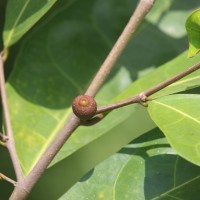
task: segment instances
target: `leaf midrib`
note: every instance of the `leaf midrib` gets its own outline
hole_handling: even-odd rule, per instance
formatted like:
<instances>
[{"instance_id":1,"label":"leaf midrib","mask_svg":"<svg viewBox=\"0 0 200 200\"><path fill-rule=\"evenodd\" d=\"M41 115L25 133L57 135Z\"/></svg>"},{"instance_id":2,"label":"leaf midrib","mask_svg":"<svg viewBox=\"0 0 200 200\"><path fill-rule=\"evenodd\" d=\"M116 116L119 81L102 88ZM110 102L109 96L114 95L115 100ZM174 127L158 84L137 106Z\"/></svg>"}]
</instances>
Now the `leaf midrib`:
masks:
<instances>
[{"instance_id":1,"label":"leaf midrib","mask_svg":"<svg viewBox=\"0 0 200 200\"><path fill-rule=\"evenodd\" d=\"M153 99L154 103L156 103L162 106L170 109L173 110L173 111L178 113L186 117L186 118L190 118L189 119L194 121L199 124L200 124L200 121L188 114L184 112L173 107L168 105L155 100L154 101Z\"/></svg>"},{"instance_id":2,"label":"leaf midrib","mask_svg":"<svg viewBox=\"0 0 200 200\"><path fill-rule=\"evenodd\" d=\"M192 183L191 182L196 180L200 178L200 176L198 176L196 177L191 179L183 183L178 186L176 186L176 187L171 189L166 192L165 192L159 196L151 199L151 200L155 200L159 199L160 196L162 195L162 196L166 195L171 192L181 188L188 184Z\"/></svg>"}]
</instances>

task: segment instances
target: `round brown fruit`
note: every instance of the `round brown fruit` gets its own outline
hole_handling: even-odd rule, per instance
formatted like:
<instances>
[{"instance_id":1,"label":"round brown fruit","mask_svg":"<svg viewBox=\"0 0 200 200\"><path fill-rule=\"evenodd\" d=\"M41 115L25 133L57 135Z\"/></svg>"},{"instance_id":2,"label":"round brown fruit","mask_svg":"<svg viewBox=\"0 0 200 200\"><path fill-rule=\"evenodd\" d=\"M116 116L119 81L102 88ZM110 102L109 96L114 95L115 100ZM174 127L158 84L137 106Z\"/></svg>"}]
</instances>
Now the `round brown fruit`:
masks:
<instances>
[{"instance_id":1,"label":"round brown fruit","mask_svg":"<svg viewBox=\"0 0 200 200\"><path fill-rule=\"evenodd\" d=\"M72 103L72 108L75 115L82 120L87 120L91 118L95 115L97 110L97 106L96 102L93 97L92 97L88 95L80 95L75 98Z\"/></svg>"}]
</instances>

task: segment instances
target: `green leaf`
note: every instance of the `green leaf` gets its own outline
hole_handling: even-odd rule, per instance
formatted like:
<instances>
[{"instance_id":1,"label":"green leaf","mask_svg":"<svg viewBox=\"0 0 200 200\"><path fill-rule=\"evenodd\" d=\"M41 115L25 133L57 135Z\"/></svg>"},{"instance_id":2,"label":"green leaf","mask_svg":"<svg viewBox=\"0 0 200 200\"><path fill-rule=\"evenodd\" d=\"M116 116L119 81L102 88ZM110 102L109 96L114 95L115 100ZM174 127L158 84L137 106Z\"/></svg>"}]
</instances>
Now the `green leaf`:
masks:
<instances>
[{"instance_id":1,"label":"green leaf","mask_svg":"<svg viewBox=\"0 0 200 200\"><path fill-rule=\"evenodd\" d=\"M134 7L129 0L122 4L120 0L106 1L91 1L87 0L74 2L70 5L66 2L56 9L56 14L51 15L51 20L39 25L38 28L27 37L22 46L15 62L15 66L10 77L7 85L9 105L12 111L11 115L13 127L15 135L17 150L24 173L28 174L59 130L63 125L71 112L71 103L74 97L84 92L86 87L101 64L109 51L116 38L120 33L127 21ZM147 87L156 83L157 79L151 79L147 76L141 83L139 88L137 81L131 90L127 90L116 98L115 97L142 72L148 67L152 67L156 60L157 66L178 54L177 49L173 49L175 41L156 29L155 27L147 23L130 44L113 72L98 95L97 96L97 101L99 105L105 105L111 101L124 98L124 94L129 97L139 92ZM111 113L100 123L92 127L80 127L72 136L63 147L52 163L52 165L72 154L74 152L94 142L102 137L115 137L116 130L119 136L116 145L107 149L107 150L100 159L104 159L138 136L155 127L145 110L137 106L131 106ZM183 65L186 67L197 60L191 60L187 61L182 55L175 63L179 66ZM158 42L153 45L154 51L149 52L146 44L151 42L155 37ZM90 163L90 167L99 162L96 158ZM116 24L111 24L111 19L118 19ZM158 71L156 77L164 74L162 70ZM122 140L120 133L126 129ZM132 128L133 119L135 121L134 132ZM142 126L139 120L144 121L146 125ZM169 71L175 69L174 65L169 68ZM136 49L142 49L135 52L133 56L132 52ZM170 73L163 77L163 79L169 77ZM147 55L146 59L142 59L144 54ZM163 49L159 48L162 43ZM148 38L145 36L148 32Z\"/></svg>"},{"instance_id":2,"label":"green leaf","mask_svg":"<svg viewBox=\"0 0 200 200\"><path fill-rule=\"evenodd\" d=\"M198 53L200 49L200 9L198 9L189 16L186 22L186 28L188 35L189 42L189 46L188 57L191 57Z\"/></svg>"},{"instance_id":3,"label":"green leaf","mask_svg":"<svg viewBox=\"0 0 200 200\"><path fill-rule=\"evenodd\" d=\"M40 18L48 11L57 0L47 0L49 1L43 0L33 0L35 1L27 0L8 0L6 12L5 25L3 35L4 44L4 48L6 48L17 42Z\"/></svg>"},{"instance_id":4,"label":"green leaf","mask_svg":"<svg viewBox=\"0 0 200 200\"><path fill-rule=\"evenodd\" d=\"M113 112L105 118L105 122L103 121L94 127L82 129L84 127L80 127L73 135L70 141L67 141L64 148L60 151L60 155L54 160L53 165L47 169L45 174L41 178L35 189L35 192L32 194L31 199L38 199L38 193L41 199L57 199L70 188L86 173L100 162L105 159L112 155L134 138L135 138L154 128L155 124L151 121L148 115L146 108L145 109L141 106L127 107L117 110ZM44 193L44 191L47 185L49 192ZM64 156L69 154L71 150L75 151L69 155L71 156ZM84 144L84 145L79 144L79 138ZM49 180L53 180L53 183L50 183ZM66 176L68 180L66 183Z\"/></svg>"},{"instance_id":5,"label":"green leaf","mask_svg":"<svg viewBox=\"0 0 200 200\"><path fill-rule=\"evenodd\" d=\"M164 138L157 138L159 131L156 129L150 132L141 138L133 143L126 146L117 153L111 157L102 162L96 167L88 173L78 182L64 195L58 199L62 200L67 199L74 200L78 199L82 200L87 199L89 200L98 199L128 200L133 199L139 200L152 199L156 199L160 200L164 198L168 199L194 199L199 192L198 185L200 181L199 175L200 171L199 167L191 164L179 157L168 145ZM193 188L191 190L185 189L185 187Z\"/></svg>"},{"instance_id":6,"label":"green leaf","mask_svg":"<svg viewBox=\"0 0 200 200\"><path fill-rule=\"evenodd\" d=\"M63 125L71 112L71 103L74 97L83 92L93 76L100 66L116 38L120 33L129 18L134 7L129 0L122 4L121 1L109 1L105 0L102 5L102 1L78 1L69 6L68 3L61 5L48 23L42 25L24 41L16 61L14 69L7 85L8 94L10 109L14 111L11 115L13 127L15 134L17 149L21 164L25 174L29 172ZM103 135L113 135L116 129L123 130L127 125L130 127L123 139L119 139L115 148L111 149L107 155L113 153L139 135L142 134L155 126L145 112L134 108L132 109L128 108L119 112L114 112L107 117L103 122L93 128L88 128L80 127L73 135L54 160L53 164L68 156L82 147L90 143ZM118 62L116 69L111 75L111 78L105 84L97 98L99 104L106 104L129 84L132 82L131 72L132 64L132 60L127 61L130 57L128 51L122 57L124 61ZM147 26L147 31L150 30L149 39L139 44L143 46L149 41L156 36L159 41L164 41L165 46L170 44L170 42L165 42L165 36L156 32L152 26ZM137 123L135 132L132 131L129 118L135 119L143 119L147 125L146 127L139 127L139 123ZM117 26L111 23L113 26L104 26L110 19L117 19ZM139 63L142 58L142 54L138 51L132 59L137 58ZM165 47L162 51L157 51L156 56L164 55ZM147 63L152 59L150 55L143 64ZM167 58L163 56L161 60L164 62ZM107 11L102 13L106 5ZM79 8L83 8L83 12L79 12ZM140 37L147 39L145 35L141 35ZM154 45L158 47L160 43ZM113 12L118 10L122 12Z\"/></svg>"},{"instance_id":7,"label":"green leaf","mask_svg":"<svg viewBox=\"0 0 200 200\"><path fill-rule=\"evenodd\" d=\"M197 63L200 59L200 55L198 55L192 58L187 58L187 52L185 52L168 62L159 67L155 70L151 72L134 82L129 86L128 85L127 89L122 92L119 99L130 97L132 93L132 95L136 94L135 91L140 92L155 86L160 83L166 80ZM152 95L151 94L151 98L156 98L170 94L171 94L192 89L200 86L200 70L197 70L191 74L172 84L158 92Z\"/></svg>"},{"instance_id":8,"label":"green leaf","mask_svg":"<svg viewBox=\"0 0 200 200\"><path fill-rule=\"evenodd\" d=\"M9 104L12 109L12 119L17 145L17 149L24 172L26 175L51 141L70 113L70 103L74 96L83 92L119 35L127 22L137 2L126 0L96 0L74 1L70 5L64 0L60 0L60 7L56 8L49 19L44 19L44 23L39 23L34 31L29 32L20 49L14 50L17 55L14 71L8 81L7 87L9 95ZM93 127L80 127L66 143L54 160L51 166L42 177L33 192L34 199L57 199L71 187L85 173L104 159L111 155L133 139L155 127L148 115L145 108L138 106L130 106L112 112L101 122ZM159 28L159 22L171 11L178 10L181 14L197 4L197 0L191 1L184 0L172 6L165 12L157 15L157 23L153 24L148 22L148 17L137 34L130 43L97 97L97 102L104 105L113 100L121 99L132 95L159 82L157 78L161 76L164 80L177 72L173 70L178 66L188 67L199 59L186 60L186 55L180 56L169 68L165 65L166 69L156 70L157 67L170 60L185 50L186 34L181 33L179 39L167 34L164 30ZM115 98L125 87L136 79L155 70L157 73L152 79L147 76L142 78L140 84L136 83L131 88ZM166 29L170 29L171 21L166 19L165 24ZM164 3L160 3L161 9ZM176 29L177 24L173 24Z\"/></svg>"},{"instance_id":9,"label":"green leaf","mask_svg":"<svg viewBox=\"0 0 200 200\"><path fill-rule=\"evenodd\" d=\"M185 95L178 94L164 97L151 101L148 108L150 115L159 128L161 129L167 138L172 147L177 151L177 153L189 161L197 165L200 165L200 145L199 147L200 139L200 132L199 134L200 126L200 119L199 115L200 103L199 105L200 99L200 95L191 95L183 94Z\"/></svg>"},{"instance_id":10,"label":"green leaf","mask_svg":"<svg viewBox=\"0 0 200 200\"><path fill-rule=\"evenodd\" d=\"M9 106L12 111L11 118L15 135L17 150L24 173L28 174L54 137L64 124L71 112L71 103L74 97L83 92L105 57L109 50L109 48L104 38L97 28L96 14L93 9L94 5L89 1L78 1L75 6L69 7L68 3L58 9L56 14L49 23L44 24L25 41L18 56L7 86ZM105 133L104 130L112 129L112 126L100 125L100 130L94 133L85 129L86 135L81 131L73 137L72 137L67 145L67 151L61 152L62 158L69 154ZM104 89L102 101L100 97L98 102L106 101L114 96L128 84L131 82L130 76L127 70L122 68L116 72L112 83L107 83L111 88L116 87L112 94L108 89ZM125 120L131 113L125 113L122 118L117 119L115 124L111 118L108 120L113 122L113 128L118 123ZM129 3L123 5L129 9ZM124 84L123 88L119 81L123 81ZM78 10L83 7L83 13ZM94 18L87 17L94 15Z\"/></svg>"}]
</instances>

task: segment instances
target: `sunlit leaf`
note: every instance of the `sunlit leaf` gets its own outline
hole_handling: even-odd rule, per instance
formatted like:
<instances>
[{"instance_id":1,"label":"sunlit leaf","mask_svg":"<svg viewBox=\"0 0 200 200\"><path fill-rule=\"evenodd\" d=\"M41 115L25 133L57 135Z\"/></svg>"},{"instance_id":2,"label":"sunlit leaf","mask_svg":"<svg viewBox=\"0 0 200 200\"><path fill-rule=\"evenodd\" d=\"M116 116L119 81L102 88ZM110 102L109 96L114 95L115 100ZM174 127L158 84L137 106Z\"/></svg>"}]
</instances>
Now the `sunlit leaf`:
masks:
<instances>
[{"instance_id":1,"label":"sunlit leaf","mask_svg":"<svg viewBox=\"0 0 200 200\"><path fill-rule=\"evenodd\" d=\"M63 125L71 112L70 105L74 96L83 93L124 27L136 5L138 1L120 0L101 0L69 1L61 0L57 6L53 9L53 13L41 23L38 23L36 28L29 32L20 49L14 50L17 57L14 61L15 67L8 81L7 87L14 131L19 158L25 174L29 172ZM166 65L162 64L172 59L185 50L186 34L183 29L179 32L183 19L190 9L198 4L196 0L171 1L166 3L156 1L157 9L147 18L127 48L96 98L99 106L131 96L143 90L155 85L199 61L198 56L193 59L186 59L186 53ZM132 105L112 112L98 124L92 127L80 127L65 144L38 183L30 199L58 199L90 169L134 139L150 130L156 126L147 114L147 109L137 105ZM185 82L181 82L166 91L157 93L153 97L161 96L199 86L198 72L195 72L190 78L186 77ZM155 192L154 186L166 187L159 175L153 177L158 178L157 184L148 184L148 197L156 197L163 192ZM158 148L151 145L152 151L147 152L150 158L154 150L168 155L173 151L169 148ZM168 166L172 159L158 159L161 165ZM122 93L119 93L132 82L142 77ZM148 170L154 169L158 162L153 165L147 165ZM162 174L168 174L167 167L163 167ZM182 17L172 23L173 16ZM187 165L181 163L179 167L185 169ZM123 172L119 178L123 180ZM181 183L187 185L186 180ZM188 174L184 172L181 177ZM178 14L173 12L178 9ZM152 180L151 174L148 181ZM127 188L122 187L122 191ZM178 187L175 191L179 192Z\"/></svg>"},{"instance_id":2,"label":"sunlit leaf","mask_svg":"<svg viewBox=\"0 0 200 200\"><path fill-rule=\"evenodd\" d=\"M93 10L94 4L89 1L79 1L72 3L70 7L67 3L60 7L52 20L38 28L24 43L18 56L13 70L7 85L8 97L10 110L14 110L11 114L12 123L15 135L17 150L24 173L27 174L33 167L47 147L64 124L71 112L71 103L74 97L84 92L86 87L103 61L110 48L105 41L105 36L100 35L97 25L99 25L96 18L97 11ZM67 151L61 152L62 158L64 158L89 142L94 140L126 119L131 113L125 112L123 116L115 120L107 118L113 125L107 126L101 124L99 129L96 126L96 132L91 134L90 128L84 130L85 134L81 128L79 133L73 134L75 135L67 145ZM125 67L116 71L113 78L113 82L106 84L108 88L104 90L102 98L98 97L98 103L110 100L114 96L132 81L128 71ZM126 3L124 8L130 8L130 2ZM116 88L110 94L109 86ZM118 12L115 16L119 19ZM95 15L92 19L88 16ZM123 28L124 20L120 27ZM79 12L80 8L84 12ZM121 81L123 82L124 86L122 86ZM96 5L96 9L100 8ZM126 143L132 139L130 138ZM126 13L128 19L128 13Z\"/></svg>"},{"instance_id":3,"label":"sunlit leaf","mask_svg":"<svg viewBox=\"0 0 200 200\"><path fill-rule=\"evenodd\" d=\"M33 167L54 137L65 122L71 112L71 103L74 97L84 92L87 86L109 51L117 36L121 31L131 15L133 8L137 4L127 1L122 5L121 1L91 1L76 1L71 4L67 3L58 8L56 14L48 21L37 28L24 42L16 59L14 69L8 81L7 87L10 109L14 112L11 112L12 122L16 140L17 150L24 173L27 174ZM156 29L150 24L144 24L143 28L131 42L111 75L97 96L97 102L99 105L122 99L126 96L131 96L161 81L155 78L165 74L162 68L155 71L155 77L151 80L147 74L146 78L142 78L139 85L137 81L130 90L126 89L121 95L120 92L137 77L138 73L155 64L155 58L157 66L166 61L170 58L178 54L177 50L168 49L173 46L175 41L170 39L164 34ZM100 138L113 137L117 134L116 144L105 150L99 160L104 159L138 136L155 127L155 124L151 120L144 109L139 106L131 106L111 112L102 122L92 127L80 127L65 144L52 163L51 166L65 158L80 149L91 144ZM162 80L174 74L174 66L188 67L197 60L187 60L183 55L175 61L170 66L165 68L170 72L160 79ZM146 44L151 42L156 37L157 43L153 44L155 48L150 53ZM119 19L115 25L105 26L112 19ZM88 167L98 163L95 157ZM123 140L121 134L126 128L126 132L123 135ZM144 31L148 32L148 37L142 32ZM143 53L148 56L143 60ZM161 44L166 48L159 48ZM133 56L132 52L137 49ZM132 126L134 120L134 130ZM195 82L194 86L199 85Z\"/></svg>"},{"instance_id":4,"label":"sunlit leaf","mask_svg":"<svg viewBox=\"0 0 200 200\"><path fill-rule=\"evenodd\" d=\"M199 113L200 107L200 95L188 95L184 94L180 95L176 94L178 95L173 95L164 97L151 101L148 108L150 115L159 128L163 131L169 142L172 146L178 153L180 155L191 162L200 166L200 111Z\"/></svg>"},{"instance_id":5,"label":"sunlit leaf","mask_svg":"<svg viewBox=\"0 0 200 200\"><path fill-rule=\"evenodd\" d=\"M198 55L192 58L187 58L187 52L184 52L184 53L172 60L159 67L159 68L139 79L133 83L125 90L121 93L120 98L124 97L125 98L130 97L130 94L134 95L135 91L140 92L155 86L160 83L168 79L184 70L185 70L200 61L200 55ZM200 70L198 70L174 83L150 96L151 98L155 98L175 93L192 89L200 86Z\"/></svg>"}]
</instances>

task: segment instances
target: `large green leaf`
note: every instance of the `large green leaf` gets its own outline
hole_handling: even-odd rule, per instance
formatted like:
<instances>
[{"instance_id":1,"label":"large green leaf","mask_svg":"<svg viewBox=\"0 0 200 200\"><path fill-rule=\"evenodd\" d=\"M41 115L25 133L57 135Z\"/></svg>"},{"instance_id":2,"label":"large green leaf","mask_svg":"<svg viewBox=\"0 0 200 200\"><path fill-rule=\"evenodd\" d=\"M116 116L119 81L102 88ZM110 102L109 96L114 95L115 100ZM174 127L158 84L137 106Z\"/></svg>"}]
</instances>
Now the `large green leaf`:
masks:
<instances>
[{"instance_id":1,"label":"large green leaf","mask_svg":"<svg viewBox=\"0 0 200 200\"><path fill-rule=\"evenodd\" d=\"M118 101L118 100L132 96L138 93L163 81L179 72L187 68L198 61L200 56L191 59L187 59L186 52L179 56L175 59L167 63L160 67L156 70L133 83L119 95L111 101ZM120 109L108 115L108 122L105 118L101 124L89 128L91 129L83 127L79 128L76 132L76 134L80 134L76 141L77 143L76 145L70 141L76 136L73 136L61 151L61 153L56 156L56 158L52 164L61 159L63 156L62 154L70 154L74 151L73 148L78 149L83 145L83 141L87 142L92 140L86 138L86 134L90 132L89 137L95 132L99 136L103 134L109 134L109 128L107 129L105 128L106 124L112 124L108 126L110 127L115 126L119 124L119 121L113 120L113 118L118 119L118 120L123 119L120 121L120 125L126 127L126 117L120 114L124 111ZM164 96L168 94L174 93L187 90L199 86L200 80L200 70L194 73L175 83L163 90L151 96L153 99L160 96ZM130 110L130 109L126 111L128 116L128 114L132 113L132 117L140 115L138 110ZM108 90L105 96L110 95L110 88L113 92L113 87L106 84L105 86ZM127 135L130 135L131 130L130 128L130 133L127 128ZM105 95L105 91L103 87L102 95ZM151 126L147 127L146 131L148 131ZM99 95L101 98L101 91ZM113 85L116 86L116 83ZM131 107L134 108L134 106ZM121 122L124 121L124 123ZM98 127L104 127L103 128ZM139 125L140 127L140 122ZM134 126L135 128L135 123Z\"/></svg>"},{"instance_id":2,"label":"large green leaf","mask_svg":"<svg viewBox=\"0 0 200 200\"><path fill-rule=\"evenodd\" d=\"M45 24L41 27L30 37L25 42L16 61L14 69L7 85L8 97L11 113L12 122L16 140L17 150L24 173L27 174L52 140L57 132L63 125L67 119L71 111L71 103L74 97L83 92L105 57L109 50L104 38L97 28L96 14L93 10L93 6L97 6L94 1L87 1L83 2L79 1L69 7L68 2L58 9L57 13L47 25ZM89 132L84 135L77 135L72 141L68 148L68 154L103 133L102 131L95 133L91 136ZM120 83L115 89L117 93L132 81L131 80L128 72L125 68L117 71L111 87L114 82L117 83L124 75L124 87ZM129 2L127 1L123 8L129 8ZM110 96L104 95L102 101ZM106 89L103 94L111 93ZM79 13L81 7L84 12ZM94 16L91 20L91 12ZM120 14L116 13L116 18ZM111 96L115 96L114 92ZM61 154L65 157L67 155Z\"/></svg>"},{"instance_id":3,"label":"large green leaf","mask_svg":"<svg viewBox=\"0 0 200 200\"><path fill-rule=\"evenodd\" d=\"M200 106L199 102L200 102L200 95L190 95L184 94L180 95L176 94L178 95L173 95L164 97L151 101L148 108L150 114L152 118L157 125L163 132L166 136L169 142L176 151L182 156L195 164L200 165L200 131L199 133L200 127L200 117L199 112Z\"/></svg>"},{"instance_id":4,"label":"large green leaf","mask_svg":"<svg viewBox=\"0 0 200 200\"><path fill-rule=\"evenodd\" d=\"M3 34L4 46L6 48L10 46L19 40L36 22L49 10L56 1L57 0L47 0L49 1L43 0L33 0L35 1L27 0L8 0L6 12L5 25Z\"/></svg>"},{"instance_id":5,"label":"large green leaf","mask_svg":"<svg viewBox=\"0 0 200 200\"><path fill-rule=\"evenodd\" d=\"M12 121L16 138L18 151L25 174L31 169L38 158L52 139L67 117L72 97L83 91L114 42L134 9L136 1L106 0L89 0L74 2L69 6L66 0L60 0L61 7L57 8L42 26L38 25L24 42L15 63L15 68L8 82L9 103L12 110ZM64 146L33 192L33 199L57 199L80 178L83 174L136 137L143 134L155 126L149 118L145 109L138 106L130 106L110 113L101 123L92 127L82 127L78 129ZM142 31L138 31L120 60L117 64L116 69L111 75L98 95L97 99L99 104L107 104L129 84L134 80L152 71L157 67L176 56L185 49L186 40L182 31L179 37L173 35L166 34L171 26L171 20L165 20L165 26L158 28L159 23L162 22L163 17L177 9L181 13L195 7L198 1L176 0L171 8L162 14L160 10L164 8L163 3L155 2L160 4L159 12L156 16L158 21L152 25L152 20L147 19L142 27ZM120 95L115 100L130 96L148 87L158 83L157 77L162 76L162 81L170 76L172 70L178 66L188 67L199 59L187 60L183 54L179 59L173 61L170 68L165 65L168 70L163 69L151 79L148 75L140 80L143 85L137 84ZM56 116L57 122L50 124ZM78 67L78 76L75 67ZM173 27L177 27L176 22ZM60 97L64 97L61 102ZM42 141L39 145L37 141ZM180 166L185 168L185 164ZM55 66L56 62L60 64Z\"/></svg>"},{"instance_id":6,"label":"large green leaf","mask_svg":"<svg viewBox=\"0 0 200 200\"><path fill-rule=\"evenodd\" d=\"M146 112L146 109L141 106L136 106L135 108L131 109L127 107L121 109L113 112L105 118L106 123L102 122L94 127L94 129L87 129L83 132L82 128L73 135L74 138L68 143L65 144L65 148L62 149L59 156L54 161L52 165L47 169L45 174L41 178L39 182L36 186L32 194L30 199L36 199L39 197L42 199L57 199L63 194L87 172L109 156L112 155L134 138L138 137L154 127L156 125L151 121ZM82 136L83 143L87 143L81 147L81 144L75 146L74 141L79 139ZM73 154L66 157L70 151L74 150ZM73 145L78 148L75 152L72 145ZM48 188L49 193L42 192ZM50 185L49 180L54 180ZM84 142L84 134L87 138ZM67 149L68 145L69 144L71 148ZM99 133L99 137L95 136ZM79 136L78 139L75 134Z\"/></svg>"},{"instance_id":7,"label":"large green leaf","mask_svg":"<svg viewBox=\"0 0 200 200\"><path fill-rule=\"evenodd\" d=\"M140 54L135 57L131 55L131 58L134 57L136 63L139 63L139 68L134 69L134 68L130 71L130 75L132 75L132 71L139 74L148 73L147 75L143 75L143 77L134 82L123 91L116 97L112 99L112 102L120 100L134 95L144 90L154 86L159 83L188 68L192 65L196 63L200 60L200 55L190 59L187 58L187 54L185 51L183 54L161 66L156 69L152 72L142 72L146 70L140 69L142 65L141 63ZM79 148L89 143L96 139L96 136L98 137L104 134L111 134L105 127L107 122L104 119L99 126L103 128L90 127L90 129L82 127L77 130L75 135L73 135L62 149L60 153L56 157L52 164L62 159L67 155L69 155ZM192 74L164 89L151 96L153 98L191 89L200 86L200 71L197 71ZM113 97L114 91L116 91L116 86L122 85L128 78L128 73L126 73L126 79L119 78L117 82L112 83L111 81L103 86L103 88L97 96L105 105L108 101L104 103L103 99L109 97ZM110 122L108 122L110 128L110 124L115 125L112 121L112 118L118 119L121 115L121 110L115 112L110 114ZM131 44L131 46L135 44L135 40L139 39L140 45L144 45L141 41L143 41L145 37L145 33L142 38L140 34ZM121 60L128 65L129 63L124 58L129 59L126 51L123 55ZM133 111L132 115L135 116L139 115L139 112ZM126 129L125 123L120 124ZM146 131L150 130L151 126L147 127ZM72 142L76 137L76 144ZM127 130L126 134L130 135L129 131ZM88 133L89 138L85 139ZM131 63L135 61L130 60L130 64ZM149 63L148 57L146 62ZM150 30L147 28L148 34ZM159 50L162 55L162 52L159 48ZM97 135L93 136L95 132ZM135 47L133 46L133 52ZM128 114L131 110L126 113ZM150 66L150 71L152 70ZM128 50L131 52L131 49ZM150 56L150 53L147 54ZM124 122L126 118L125 116ZM138 71L135 70L138 69Z\"/></svg>"},{"instance_id":8,"label":"large green leaf","mask_svg":"<svg viewBox=\"0 0 200 200\"><path fill-rule=\"evenodd\" d=\"M18 154L25 174L29 172L67 119L71 111L71 101L77 95L83 92L105 57L113 43L127 21L135 4L127 0L122 4L120 0L104 1L87 0L83 2L79 1L73 3L69 6L64 0L62 6L57 8L56 13L49 16L48 21L39 26L24 42L15 63L15 67L9 79L7 86L10 109L15 136ZM175 40L168 37L149 23L145 23L143 27L143 32L139 32L130 44L120 60L117 64L116 69L111 75L98 95L97 100L99 104L105 104L109 102L137 77L137 73L142 72L145 68L160 65L178 53L177 48L173 48ZM100 137L106 135L113 135L117 129L120 135L121 130L128 129L124 136L124 140L121 139L117 140L117 145L108 152L107 156L116 151L134 138L155 127L145 111L137 106L133 106L110 113L101 123L91 127L80 127L73 135L65 145L55 159L52 165ZM127 90L116 99L122 99L124 95L129 96L139 92L148 86L156 84L159 80L150 79L148 76L142 80L139 88L137 81L132 88ZM187 67L197 60L191 60L187 61L183 54L181 57L174 61L173 67L166 68L174 73L174 65ZM151 43L154 38L158 39L154 43L154 51L149 52L149 48L146 44ZM131 119L141 119L141 122L137 121L134 131L131 126ZM112 19L118 19L116 25L104 26ZM163 75L162 70L157 70L157 76ZM161 44L166 48L159 49ZM141 127L144 120L146 126ZM166 74L165 79L172 74ZM132 52L137 49L133 56ZM147 55L145 60L143 54Z\"/></svg>"},{"instance_id":9,"label":"large green leaf","mask_svg":"<svg viewBox=\"0 0 200 200\"><path fill-rule=\"evenodd\" d=\"M95 199L116 200L126 200L134 199L138 200L163 199L195 199L199 191L197 183L200 183L200 168L189 163L178 156L176 154L168 145L165 138L155 138L159 130L155 129L146 135L146 139L142 138L134 143L126 146L116 154L101 163L94 169L89 172L64 195L60 199L67 199L74 200L78 199L82 200L86 199L91 200ZM187 188L192 188L192 190L186 189Z\"/></svg>"},{"instance_id":10,"label":"large green leaf","mask_svg":"<svg viewBox=\"0 0 200 200\"><path fill-rule=\"evenodd\" d=\"M188 35L189 43L189 47L188 56L191 57L198 53L200 49L200 9L198 9L189 16L186 22L186 28Z\"/></svg>"}]
</instances>

